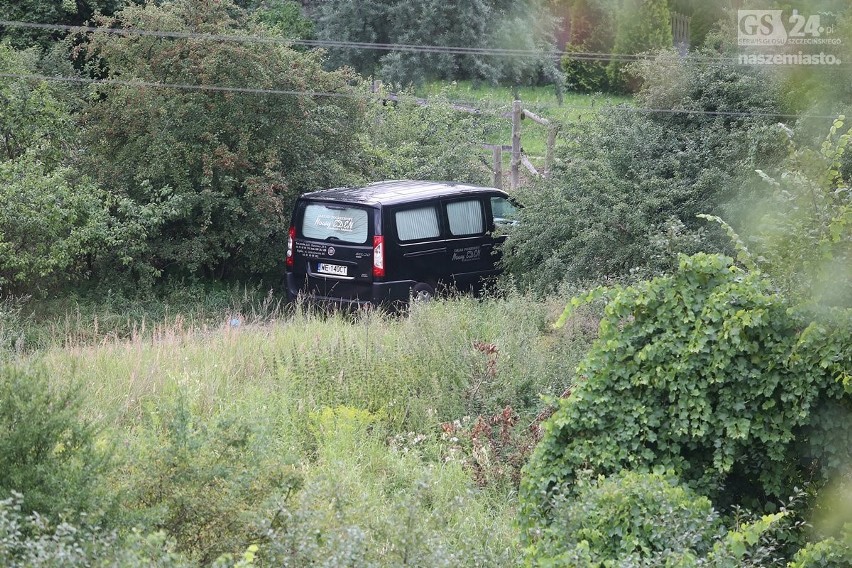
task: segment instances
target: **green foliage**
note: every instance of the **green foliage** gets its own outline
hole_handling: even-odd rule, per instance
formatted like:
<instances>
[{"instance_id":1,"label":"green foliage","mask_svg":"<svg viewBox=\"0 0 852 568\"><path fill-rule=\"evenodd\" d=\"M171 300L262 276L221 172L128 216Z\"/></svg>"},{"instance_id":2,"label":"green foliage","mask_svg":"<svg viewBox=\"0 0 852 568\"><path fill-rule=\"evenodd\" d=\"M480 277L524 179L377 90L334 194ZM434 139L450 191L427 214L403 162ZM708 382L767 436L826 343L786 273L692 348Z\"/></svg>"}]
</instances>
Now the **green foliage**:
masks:
<instances>
[{"instance_id":1,"label":"green foliage","mask_svg":"<svg viewBox=\"0 0 852 568\"><path fill-rule=\"evenodd\" d=\"M626 0L617 13L615 38L612 52L616 54L637 54L645 52L671 48L672 44L671 19L667 0ZM620 91L635 91L637 87L636 78L625 71L625 62L615 59L608 64L607 73L611 88Z\"/></svg>"},{"instance_id":2,"label":"green foliage","mask_svg":"<svg viewBox=\"0 0 852 568\"><path fill-rule=\"evenodd\" d=\"M736 529L728 531L710 501L679 482L678 478L658 473L642 473L626 470L612 476L593 478L585 474L579 478L575 494L569 497L562 495L553 501L552 523L538 530L534 541L526 548L527 565L543 567L567 566L587 568L602 566L659 567L657 566L736 568L777 565L776 534L788 513L784 511L737 524Z\"/></svg>"},{"instance_id":3,"label":"green foliage","mask_svg":"<svg viewBox=\"0 0 852 568\"><path fill-rule=\"evenodd\" d=\"M522 485L523 513L529 527L548 514L552 494L573 491L579 470L588 469L605 476L624 469L669 470L724 507L737 503L758 507L775 498L782 498L813 478L826 479L852 460L852 424L849 420L852 402L841 383L852 357L848 342L852 321L847 312L809 322L810 315L793 312L759 272L746 273L733 265L732 259L717 255L682 256L675 274L611 290L597 340L576 372L584 379L544 426L544 436L530 460Z\"/></svg>"},{"instance_id":4,"label":"green foliage","mask_svg":"<svg viewBox=\"0 0 852 568\"><path fill-rule=\"evenodd\" d=\"M847 531L845 539L831 538L808 544L796 554L788 568L852 568L852 531Z\"/></svg>"},{"instance_id":5,"label":"green foliage","mask_svg":"<svg viewBox=\"0 0 852 568\"><path fill-rule=\"evenodd\" d=\"M288 209L299 192L353 182L360 168L358 137L362 114L355 98L312 95L308 92L346 92L353 77L349 72L324 73L320 53L300 53L279 44L223 42L195 38L162 40L155 37L91 34L76 48L96 71L105 68L108 78L120 78L122 85L95 85L81 119L87 150L81 157L81 164L95 174L102 187L110 192L116 235L101 266L112 274L121 269L134 273L145 283L163 274L218 277L261 273L276 268L284 257ZM196 0L126 7L114 19L98 20L101 25L212 34L252 34L254 29L231 2L212 3ZM297 92L305 95L173 89L141 85L134 82L160 83Z\"/></svg>"},{"instance_id":6,"label":"green foliage","mask_svg":"<svg viewBox=\"0 0 852 568\"><path fill-rule=\"evenodd\" d=\"M3 295L0 299L0 361L4 361L12 355L19 355L23 349L25 327L22 312L28 298L10 295Z\"/></svg>"},{"instance_id":7,"label":"green foliage","mask_svg":"<svg viewBox=\"0 0 852 568\"><path fill-rule=\"evenodd\" d=\"M122 0L17 0L13 2L0 2L0 20L19 21L47 24L81 25L96 13L111 14L126 3ZM7 41L13 46L19 48L27 48L35 46L47 49L62 33L50 31L10 27L0 28L0 41Z\"/></svg>"},{"instance_id":8,"label":"green foliage","mask_svg":"<svg viewBox=\"0 0 852 568\"><path fill-rule=\"evenodd\" d=\"M551 289L562 280L581 281L631 275L649 275L674 268L677 254L726 249L726 241L706 231L706 223L696 218L697 213L722 214L746 178L745 172L775 164L786 153L786 138L771 117L721 116L683 113L638 113L627 107L613 107L582 123L564 127L551 179L522 196L521 222L505 245L505 266L522 283L543 290ZM752 107L777 110L771 78L714 60L682 60L674 54L663 54L639 71L651 79L636 99L641 106L714 112L718 110L740 112Z\"/></svg>"},{"instance_id":9,"label":"green foliage","mask_svg":"<svg viewBox=\"0 0 852 568\"><path fill-rule=\"evenodd\" d=\"M507 2L503 0L475 0L468 2L450 3L439 0L409 0L351 2L347 0L331 0L318 5L317 32L321 38L339 41L390 43L413 45L435 45L443 47L475 47L539 51L540 57L503 55L499 57L481 54L383 52L370 50L330 49L331 66L350 65L363 74L380 76L389 81L406 86L413 83L418 85L429 79L469 79L494 83L500 80L519 85L539 81L541 74L551 81L558 78L555 66L543 53L552 49L556 22L542 0L524 0L520 2Z\"/></svg>"},{"instance_id":10,"label":"green foliage","mask_svg":"<svg viewBox=\"0 0 852 568\"><path fill-rule=\"evenodd\" d=\"M645 474L627 471L607 478L578 480L575 497L558 499L552 506L552 524L542 529L536 541L527 549L527 563L536 566L592 566L607 562L620 566L664 566L674 561L706 556L717 539L724 533L720 519L708 499L679 484L677 479L658 474Z\"/></svg>"},{"instance_id":11,"label":"green foliage","mask_svg":"<svg viewBox=\"0 0 852 568\"><path fill-rule=\"evenodd\" d=\"M64 159L74 135L72 119L67 105L57 86L48 81L16 76L12 77L0 77L0 161L13 160L21 157L29 151L37 155L51 169ZM28 76L38 74L39 53L36 49L18 51L5 44L0 43L0 74Z\"/></svg>"},{"instance_id":12,"label":"green foliage","mask_svg":"<svg viewBox=\"0 0 852 568\"><path fill-rule=\"evenodd\" d=\"M91 181L76 174L72 169L65 167L50 169L31 152L14 160L0 163L0 201L5 205L0 211L0 286L12 293L43 294L55 288L58 284L86 277L99 247L109 239L110 231L105 197Z\"/></svg>"},{"instance_id":13,"label":"green foliage","mask_svg":"<svg viewBox=\"0 0 852 568\"><path fill-rule=\"evenodd\" d=\"M45 370L3 363L0 367L0 493L4 498L15 492L24 495L20 507L25 515L34 511L55 521L64 513L72 515L92 510L99 504L97 491L100 473L104 472L106 453L96 445L98 433L94 424L81 417L82 393L79 386L65 387L51 383Z\"/></svg>"},{"instance_id":14,"label":"green foliage","mask_svg":"<svg viewBox=\"0 0 852 568\"><path fill-rule=\"evenodd\" d=\"M163 531L176 541L176 549L205 566L222 554L240 551L249 541L258 515L264 514L262 502L267 494L280 492L285 493L298 484L298 477L288 465L287 456L280 456L273 462L264 459L257 447L257 435L248 419L223 415L209 422L192 415L179 393L177 403L170 408L152 408L147 415L149 436L138 440L134 448L136 455L127 460L120 476L130 509L148 525Z\"/></svg>"},{"instance_id":15,"label":"green foliage","mask_svg":"<svg viewBox=\"0 0 852 568\"><path fill-rule=\"evenodd\" d=\"M561 68L565 77L565 85L568 90L588 93L605 92L609 90L609 79L606 73L606 67L602 62L592 59L588 59L582 55L572 57L572 53L596 53L586 45L567 44L565 49L566 53L561 60Z\"/></svg>"},{"instance_id":16,"label":"green foliage","mask_svg":"<svg viewBox=\"0 0 852 568\"><path fill-rule=\"evenodd\" d=\"M301 5L293 0L262 0L252 13L254 18L285 38L294 39L312 39L316 33L314 23L303 15Z\"/></svg>"},{"instance_id":17,"label":"green foliage","mask_svg":"<svg viewBox=\"0 0 852 568\"><path fill-rule=\"evenodd\" d=\"M315 415L314 424L318 444L316 462L306 476L302 490L281 501L274 517L266 526L260 548L260 556L271 565L294 567L313 565L381 567L410 566L486 566L509 565L517 562L517 545L506 521L494 509L496 496L474 491L467 475L457 464L448 463L435 467L435 446L429 443L403 451L395 449L388 450L380 417L356 408L338 407L323 409Z\"/></svg>"},{"instance_id":18,"label":"green foliage","mask_svg":"<svg viewBox=\"0 0 852 568\"><path fill-rule=\"evenodd\" d=\"M35 513L25 515L22 496L14 493L9 499L0 500L0 564L10 568L42 566L60 566L70 568L107 568L119 566L153 566L161 568L178 568L190 565L171 550L171 545L163 533L144 534L140 531L134 530L120 538L115 532L87 523L85 519L80 524L64 521L54 522Z\"/></svg>"},{"instance_id":19,"label":"green foliage","mask_svg":"<svg viewBox=\"0 0 852 568\"><path fill-rule=\"evenodd\" d=\"M490 184L490 171L485 162L485 154L481 147L492 129L492 122L483 117L454 109L445 97L430 98L428 107L407 96L402 96L396 104L372 103L368 110L369 122L375 126L367 131L365 145L374 156L372 178L377 179L428 179L449 180L486 185Z\"/></svg>"},{"instance_id":20,"label":"green foliage","mask_svg":"<svg viewBox=\"0 0 852 568\"><path fill-rule=\"evenodd\" d=\"M565 76L565 84L568 89L583 92L605 92L610 90L609 78L607 72L608 61L572 57L571 52L590 53L612 53L615 39L616 21L619 5L609 0L572 0L569 11L570 17L571 42L564 47L567 53L560 63Z\"/></svg>"},{"instance_id":21,"label":"green foliage","mask_svg":"<svg viewBox=\"0 0 852 568\"><path fill-rule=\"evenodd\" d=\"M755 249L760 252L763 268L782 288L787 295L796 300L852 308L852 192L849 188L848 174L843 173L842 164L851 135L844 127L845 117L840 116L833 124L818 150L790 145L788 158L778 175L771 176L758 169L764 191L759 192L751 206L760 213L752 216L749 228Z\"/></svg>"}]
</instances>

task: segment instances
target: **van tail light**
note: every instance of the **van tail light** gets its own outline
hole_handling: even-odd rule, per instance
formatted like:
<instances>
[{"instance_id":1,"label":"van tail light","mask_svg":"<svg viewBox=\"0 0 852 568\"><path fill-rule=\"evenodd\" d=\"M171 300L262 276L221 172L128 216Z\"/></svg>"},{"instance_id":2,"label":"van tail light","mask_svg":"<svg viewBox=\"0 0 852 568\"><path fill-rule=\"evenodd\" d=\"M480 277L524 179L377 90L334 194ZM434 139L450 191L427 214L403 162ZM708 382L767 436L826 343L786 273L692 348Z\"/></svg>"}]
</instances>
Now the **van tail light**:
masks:
<instances>
[{"instance_id":1,"label":"van tail light","mask_svg":"<svg viewBox=\"0 0 852 568\"><path fill-rule=\"evenodd\" d=\"M294 248L296 231L294 226L290 226L288 233L288 236L286 258L286 268L293 268L294 264Z\"/></svg>"},{"instance_id":2,"label":"van tail light","mask_svg":"<svg viewBox=\"0 0 852 568\"><path fill-rule=\"evenodd\" d=\"M383 236L379 235L373 236L373 278L382 278L385 276L384 255L384 241Z\"/></svg>"}]
</instances>

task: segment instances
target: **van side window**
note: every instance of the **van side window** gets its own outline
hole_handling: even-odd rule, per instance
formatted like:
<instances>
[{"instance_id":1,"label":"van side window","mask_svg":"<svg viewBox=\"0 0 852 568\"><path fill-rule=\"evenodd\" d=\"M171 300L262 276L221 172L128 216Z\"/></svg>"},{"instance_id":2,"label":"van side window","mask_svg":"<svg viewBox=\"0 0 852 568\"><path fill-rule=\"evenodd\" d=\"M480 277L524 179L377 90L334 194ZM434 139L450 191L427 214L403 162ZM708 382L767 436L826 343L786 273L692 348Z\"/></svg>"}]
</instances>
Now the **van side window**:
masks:
<instances>
[{"instance_id":1,"label":"van side window","mask_svg":"<svg viewBox=\"0 0 852 568\"><path fill-rule=\"evenodd\" d=\"M453 236L463 236L481 234L484 232L482 209L482 203L478 200L466 200L462 201L449 202L446 206L450 232Z\"/></svg>"},{"instance_id":2,"label":"van side window","mask_svg":"<svg viewBox=\"0 0 852 568\"><path fill-rule=\"evenodd\" d=\"M510 201L503 197L491 197L491 206L495 225L513 225L517 223L517 209Z\"/></svg>"},{"instance_id":3,"label":"van side window","mask_svg":"<svg viewBox=\"0 0 852 568\"><path fill-rule=\"evenodd\" d=\"M398 238L402 241L407 241L431 238L437 238L440 233L437 212L435 206L429 206L412 209L403 210L395 212L395 220Z\"/></svg>"}]
</instances>

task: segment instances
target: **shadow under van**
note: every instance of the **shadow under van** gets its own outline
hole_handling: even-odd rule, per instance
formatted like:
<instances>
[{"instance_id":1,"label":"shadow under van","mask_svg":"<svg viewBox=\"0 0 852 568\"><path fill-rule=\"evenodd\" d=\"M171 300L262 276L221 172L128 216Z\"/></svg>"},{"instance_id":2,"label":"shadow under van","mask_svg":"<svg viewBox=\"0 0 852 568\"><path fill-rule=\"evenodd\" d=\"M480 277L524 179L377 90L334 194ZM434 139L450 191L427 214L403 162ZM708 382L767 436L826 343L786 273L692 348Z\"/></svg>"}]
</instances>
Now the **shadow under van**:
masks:
<instances>
[{"instance_id":1,"label":"shadow under van","mask_svg":"<svg viewBox=\"0 0 852 568\"><path fill-rule=\"evenodd\" d=\"M302 295L309 299L340 304L406 304L411 297L429 298L442 286L480 291L484 280L498 274L496 247L506 238L500 234L500 227L514 223L516 211L507 194L499 189L448 182L420 181L384 181L357 188L336 188L304 194L298 200L293 212L289 230L286 263L286 283L289 299Z\"/></svg>"}]
</instances>

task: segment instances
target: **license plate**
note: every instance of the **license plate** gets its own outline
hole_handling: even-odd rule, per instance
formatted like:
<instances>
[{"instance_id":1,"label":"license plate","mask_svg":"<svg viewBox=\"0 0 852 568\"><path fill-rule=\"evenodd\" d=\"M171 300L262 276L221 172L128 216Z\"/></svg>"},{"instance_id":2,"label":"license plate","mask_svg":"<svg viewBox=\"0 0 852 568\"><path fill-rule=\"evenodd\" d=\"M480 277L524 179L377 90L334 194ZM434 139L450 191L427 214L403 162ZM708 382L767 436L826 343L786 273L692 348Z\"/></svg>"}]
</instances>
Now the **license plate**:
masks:
<instances>
[{"instance_id":1,"label":"license plate","mask_svg":"<svg viewBox=\"0 0 852 568\"><path fill-rule=\"evenodd\" d=\"M339 276L347 276L347 267L338 265L322 263L318 263L317 268L317 272L327 274Z\"/></svg>"}]
</instances>

